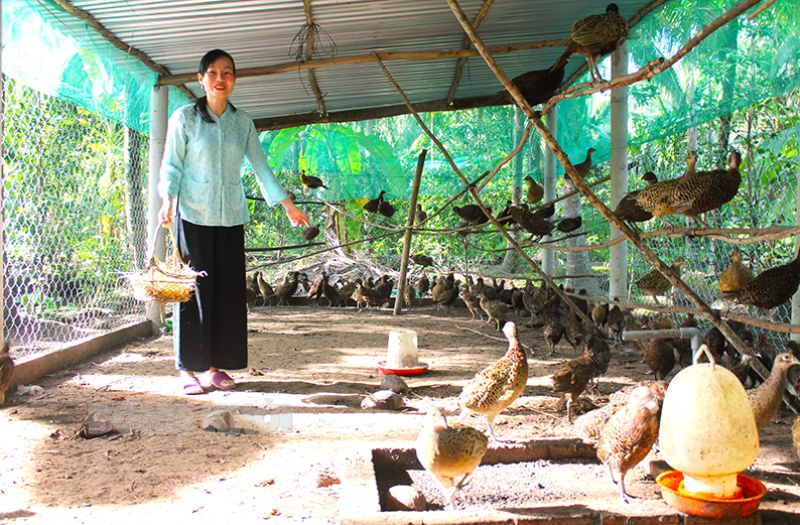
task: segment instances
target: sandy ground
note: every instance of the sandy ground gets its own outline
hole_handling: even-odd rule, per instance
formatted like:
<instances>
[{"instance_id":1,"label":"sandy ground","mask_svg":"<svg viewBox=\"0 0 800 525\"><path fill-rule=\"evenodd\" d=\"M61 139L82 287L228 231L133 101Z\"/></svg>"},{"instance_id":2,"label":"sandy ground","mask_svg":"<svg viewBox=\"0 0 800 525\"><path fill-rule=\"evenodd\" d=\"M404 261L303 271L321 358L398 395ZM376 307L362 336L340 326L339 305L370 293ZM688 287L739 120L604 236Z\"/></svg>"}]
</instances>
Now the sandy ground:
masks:
<instances>
[{"instance_id":1,"label":"sandy ground","mask_svg":"<svg viewBox=\"0 0 800 525\"><path fill-rule=\"evenodd\" d=\"M340 517L337 463L349 446L371 448L389 443L410 444L420 430L424 410L433 402L452 408L464 382L505 353L506 343L461 328L467 327L501 339L502 334L470 320L466 310L455 308L447 315L426 307L395 318L388 310L373 313L314 307L253 308L249 318L251 369L231 373L239 383L233 391L212 391L200 396L184 396L175 372L170 335L148 339L100 355L37 382L45 391L30 395L7 395L7 403L0 410L0 524L175 522L190 519L200 522L338 523ZM575 354L563 340L554 356L548 357L540 329L525 327L519 322L522 341L537 352L530 359L530 377L524 395L495 421L500 439L525 441L542 437L574 437L572 427L566 424L563 404L552 394L549 377L559 363ZM792 414L783 412L761 432L760 456L748 473L769 486L760 511L763 523L800 523L800 464L789 435ZM385 359L389 330L414 328L419 334L420 359L431 367L424 375L405 378L412 390L404 396L408 409L399 412L360 409L362 397L377 390L382 378L375 363ZM602 466L592 461L559 465L551 474L570 481L579 476L592 486L585 496L600 507L623 515L672 514L660 498L659 489L642 465L627 475L629 492L646 500L643 507L622 505ZM602 405L610 392L647 377L646 367L629 347L613 348L611 369L601 380L598 394L583 397ZM461 497L460 508L537 504L536 483L521 483L532 491L514 489L514 475L506 489L487 502ZM204 433L198 425L208 413L228 406L243 434ZM92 439L77 437L81 422L90 411L110 416L121 432ZM561 499L556 489L541 499L552 504ZM541 465L521 466L532 477ZM430 482L414 473L423 492ZM472 422L483 429L482 419Z\"/></svg>"}]
</instances>

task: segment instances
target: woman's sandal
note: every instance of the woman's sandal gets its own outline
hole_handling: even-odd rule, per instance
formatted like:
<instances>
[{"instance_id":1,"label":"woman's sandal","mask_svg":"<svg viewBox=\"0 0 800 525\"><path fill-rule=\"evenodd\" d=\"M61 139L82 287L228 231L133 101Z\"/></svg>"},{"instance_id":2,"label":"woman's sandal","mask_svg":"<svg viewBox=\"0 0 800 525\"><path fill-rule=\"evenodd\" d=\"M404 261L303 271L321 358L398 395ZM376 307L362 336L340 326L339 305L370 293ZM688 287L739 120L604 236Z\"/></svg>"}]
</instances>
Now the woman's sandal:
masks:
<instances>
[{"instance_id":1,"label":"woman's sandal","mask_svg":"<svg viewBox=\"0 0 800 525\"><path fill-rule=\"evenodd\" d=\"M198 378L196 377L185 377L184 380L183 390L184 394L189 395L197 395L205 393L205 392Z\"/></svg>"},{"instance_id":2,"label":"woman's sandal","mask_svg":"<svg viewBox=\"0 0 800 525\"><path fill-rule=\"evenodd\" d=\"M209 380L211 385L219 389L226 390L233 388L236 384L234 380L224 371L216 371L210 376ZM229 380L232 384L225 385L224 382Z\"/></svg>"}]
</instances>

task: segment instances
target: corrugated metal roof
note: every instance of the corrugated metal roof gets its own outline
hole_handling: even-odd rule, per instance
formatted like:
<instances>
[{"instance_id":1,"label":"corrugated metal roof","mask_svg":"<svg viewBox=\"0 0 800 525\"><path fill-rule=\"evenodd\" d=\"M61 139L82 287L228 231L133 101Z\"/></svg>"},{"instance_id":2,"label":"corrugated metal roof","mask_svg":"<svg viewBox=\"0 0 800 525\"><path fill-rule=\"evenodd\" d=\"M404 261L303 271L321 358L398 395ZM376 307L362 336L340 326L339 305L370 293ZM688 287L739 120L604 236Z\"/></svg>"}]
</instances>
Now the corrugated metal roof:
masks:
<instances>
[{"instance_id":1,"label":"corrugated metal roof","mask_svg":"<svg viewBox=\"0 0 800 525\"><path fill-rule=\"evenodd\" d=\"M238 69L268 66L291 61L292 41L306 21L303 0L234 0L72 0L74 6L90 14L118 39L142 52L174 74L195 73L200 57L211 48L223 48L234 56ZM456 50L462 48L466 35L444 0L311 0L313 19L334 43L339 57L393 51L411 52ZM603 12L606 4L584 0L496 0L478 30L486 45L507 45L567 37L574 21L587 15ZM318 107L305 70L252 78L240 78L230 100L257 119L315 112ZM401 99L376 63L317 68L317 79L328 112L403 104ZM386 65L413 103L445 99L453 81L457 59L415 61L391 61ZM469 58L455 98L486 96L503 88L481 57ZM496 56L509 77L551 65L562 48L544 48ZM60 24L85 37L100 38L97 34L89 35L83 22L58 12ZM618 0L621 14L629 19L652 0ZM466 0L459 4L471 19L480 11L483 1ZM567 75L585 63L580 57L569 64ZM200 96L199 84L193 81L186 86ZM317 40L324 45L327 41L324 35Z\"/></svg>"}]
</instances>

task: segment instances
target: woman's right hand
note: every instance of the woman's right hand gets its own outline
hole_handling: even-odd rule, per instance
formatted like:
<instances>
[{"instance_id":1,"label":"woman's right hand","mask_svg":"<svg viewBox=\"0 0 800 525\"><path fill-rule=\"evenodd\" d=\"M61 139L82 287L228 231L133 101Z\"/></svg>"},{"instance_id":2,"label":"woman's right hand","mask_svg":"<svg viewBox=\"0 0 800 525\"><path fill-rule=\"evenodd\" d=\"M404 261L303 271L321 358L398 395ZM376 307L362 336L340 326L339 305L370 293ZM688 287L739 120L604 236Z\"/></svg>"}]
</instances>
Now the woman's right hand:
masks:
<instances>
[{"instance_id":1,"label":"woman's right hand","mask_svg":"<svg viewBox=\"0 0 800 525\"><path fill-rule=\"evenodd\" d=\"M161 224L164 228L169 228L171 225L173 213L173 202L174 198L172 195L168 195L167 198L162 198L162 203L161 207L158 212L158 219Z\"/></svg>"}]
</instances>

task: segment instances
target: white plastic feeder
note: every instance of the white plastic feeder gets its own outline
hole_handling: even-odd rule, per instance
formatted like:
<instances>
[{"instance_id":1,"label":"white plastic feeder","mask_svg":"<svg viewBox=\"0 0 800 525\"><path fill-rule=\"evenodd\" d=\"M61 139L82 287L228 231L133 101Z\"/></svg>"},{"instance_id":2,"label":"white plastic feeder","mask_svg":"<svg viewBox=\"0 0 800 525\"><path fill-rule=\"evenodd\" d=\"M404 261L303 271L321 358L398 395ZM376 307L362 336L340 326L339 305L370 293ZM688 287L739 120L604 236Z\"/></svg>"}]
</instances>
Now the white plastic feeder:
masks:
<instances>
[{"instance_id":1,"label":"white plastic feeder","mask_svg":"<svg viewBox=\"0 0 800 525\"><path fill-rule=\"evenodd\" d=\"M409 369L419 367L418 358L418 340L416 331L390 331L389 336L386 365L389 367L399 369Z\"/></svg>"}]
</instances>

